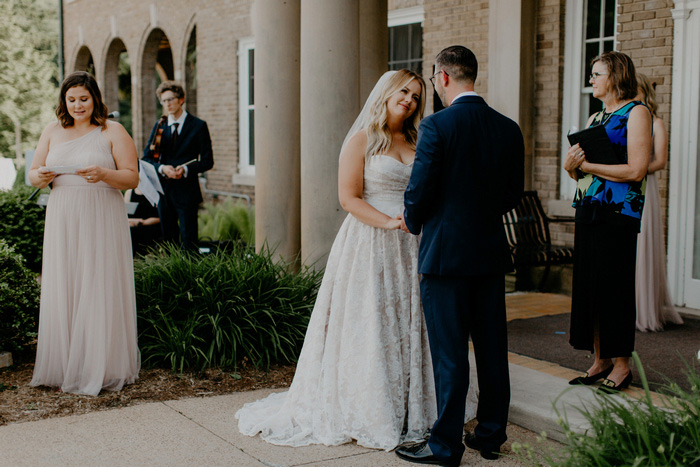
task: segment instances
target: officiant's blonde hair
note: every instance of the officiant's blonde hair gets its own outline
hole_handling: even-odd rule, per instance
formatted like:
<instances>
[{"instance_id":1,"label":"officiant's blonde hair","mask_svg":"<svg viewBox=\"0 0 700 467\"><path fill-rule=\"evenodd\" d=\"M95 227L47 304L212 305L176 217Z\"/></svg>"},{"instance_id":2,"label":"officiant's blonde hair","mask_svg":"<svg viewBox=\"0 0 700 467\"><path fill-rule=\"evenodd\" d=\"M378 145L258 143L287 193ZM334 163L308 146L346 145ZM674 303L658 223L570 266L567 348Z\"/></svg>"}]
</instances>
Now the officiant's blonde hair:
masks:
<instances>
[{"instance_id":1,"label":"officiant's blonde hair","mask_svg":"<svg viewBox=\"0 0 700 467\"><path fill-rule=\"evenodd\" d=\"M390 96L398 92L415 79L420 85L421 89L420 99L415 111L404 123L403 130L406 141L412 149L415 149L419 124L423 116L425 105L426 86L422 77L413 71L406 69L401 69L392 75L384 85L378 98L371 106L370 111L369 123L366 130L367 134L367 143L365 156L380 154L388 150L392 144L392 136L387 123L387 102Z\"/></svg>"}]
</instances>

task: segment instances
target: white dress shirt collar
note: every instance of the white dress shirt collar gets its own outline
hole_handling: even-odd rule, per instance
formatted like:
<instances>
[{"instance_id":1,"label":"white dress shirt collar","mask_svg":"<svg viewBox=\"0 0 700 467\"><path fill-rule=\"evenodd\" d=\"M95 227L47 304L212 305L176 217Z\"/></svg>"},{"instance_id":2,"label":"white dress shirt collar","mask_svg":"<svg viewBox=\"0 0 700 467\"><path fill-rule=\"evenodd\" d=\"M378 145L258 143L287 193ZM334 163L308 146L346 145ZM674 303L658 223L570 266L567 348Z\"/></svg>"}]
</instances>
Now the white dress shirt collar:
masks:
<instances>
[{"instance_id":1,"label":"white dress shirt collar","mask_svg":"<svg viewBox=\"0 0 700 467\"><path fill-rule=\"evenodd\" d=\"M463 92L459 94L451 101L450 105L456 101L458 99L462 97L469 96L478 96L478 94L474 91L466 91L468 92Z\"/></svg>"},{"instance_id":2,"label":"white dress shirt collar","mask_svg":"<svg viewBox=\"0 0 700 467\"><path fill-rule=\"evenodd\" d=\"M171 127L171 131L173 129L172 126L174 123L178 123L178 135L181 131L186 117L188 115L187 112L183 110L182 114L180 116L177 120L173 119L172 115L168 115L168 120L167 124Z\"/></svg>"}]
</instances>

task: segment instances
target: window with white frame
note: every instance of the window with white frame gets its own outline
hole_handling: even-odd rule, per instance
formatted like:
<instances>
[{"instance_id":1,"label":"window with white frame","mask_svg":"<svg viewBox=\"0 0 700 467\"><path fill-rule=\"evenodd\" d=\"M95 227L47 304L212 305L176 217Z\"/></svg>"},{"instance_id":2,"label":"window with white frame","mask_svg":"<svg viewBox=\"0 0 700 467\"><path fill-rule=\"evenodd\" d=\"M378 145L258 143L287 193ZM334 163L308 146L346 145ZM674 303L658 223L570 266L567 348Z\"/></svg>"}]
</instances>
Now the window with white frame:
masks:
<instances>
[{"instance_id":1,"label":"window with white frame","mask_svg":"<svg viewBox=\"0 0 700 467\"><path fill-rule=\"evenodd\" d=\"M243 175L254 176L255 172L254 129L254 39L252 38L239 39L238 53L239 99L239 155L238 174Z\"/></svg>"},{"instance_id":2,"label":"window with white frame","mask_svg":"<svg viewBox=\"0 0 700 467\"><path fill-rule=\"evenodd\" d=\"M589 76L591 72L591 60L604 52L614 50L616 45L615 35L617 28L617 0L567 0L566 13L566 32L563 116L562 122L563 126L561 148L561 155L565 154L569 144L566 137L567 133L585 127L588 117L602 108L602 103L592 96L592 88L589 82ZM560 199L572 200L576 184L562 168L561 174Z\"/></svg>"},{"instance_id":3,"label":"window with white frame","mask_svg":"<svg viewBox=\"0 0 700 467\"><path fill-rule=\"evenodd\" d=\"M422 73L423 55L422 37L423 31L424 12L423 7L412 7L397 10L393 10L388 13L389 41L389 55L388 64L389 70L395 70L406 68Z\"/></svg>"}]
</instances>

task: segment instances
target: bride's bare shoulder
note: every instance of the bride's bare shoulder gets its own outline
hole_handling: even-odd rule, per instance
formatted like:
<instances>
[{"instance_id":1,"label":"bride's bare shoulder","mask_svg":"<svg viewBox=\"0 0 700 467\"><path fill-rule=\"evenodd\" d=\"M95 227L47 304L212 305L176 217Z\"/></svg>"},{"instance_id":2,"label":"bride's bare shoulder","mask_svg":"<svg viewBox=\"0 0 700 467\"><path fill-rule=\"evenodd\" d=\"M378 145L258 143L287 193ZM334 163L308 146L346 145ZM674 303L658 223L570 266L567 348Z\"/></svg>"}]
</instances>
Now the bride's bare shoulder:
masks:
<instances>
[{"instance_id":1,"label":"bride's bare shoulder","mask_svg":"<svg viewBox=\"0 0 700 467\"><path fill-rule=\"evenodd\" d=\"M364 154L367 146L367 135L366 130L363 129L354 134L347 142L344 147L341 154L341 159L350 157L355 158L364 158Z\"/></svg>"},{"instance_id":2,"label":"bride's bare shoulder","mask_svg":"<svg viewBox=\"0 0 700 467\"><path fill-rule=\"evenodd\" d=\"M366 145L367 139L367 130L365 129L361 129L356 133L352 136L348 142L348 144L357 144Z\"/></svg>"}]
</instances>

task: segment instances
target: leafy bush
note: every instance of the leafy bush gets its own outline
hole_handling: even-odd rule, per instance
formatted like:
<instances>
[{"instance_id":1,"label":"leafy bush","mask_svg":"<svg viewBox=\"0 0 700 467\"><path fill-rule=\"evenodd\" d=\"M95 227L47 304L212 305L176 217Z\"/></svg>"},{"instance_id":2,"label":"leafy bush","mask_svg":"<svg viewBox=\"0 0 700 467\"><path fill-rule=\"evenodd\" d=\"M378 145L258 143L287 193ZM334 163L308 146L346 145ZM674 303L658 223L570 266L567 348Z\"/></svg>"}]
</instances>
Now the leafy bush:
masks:
<instances>
[{"instance_id":1,"label":"leafy bush","mask_svg":"<svg viewBox=\"0 0 700 467\"><path fill-rule=\"evenodd\" d=\"M232 253L219 253L203 256L191 254L169 245L135 261L136 296L138 309L139 343L144 364L154 366L164 365L181 372L185 369L202 370L211 366L232 367L245 359L257 367L268 368L270 364L292 362L298 357L322 275L310 269L304 269L298 273L289 272L288 264L272 262L272 252L265 250L258 254L251 249L236 242Z\"/></svg>"},{"instance_id":2,"label":"leafy bush","mask_svg":"<svg viewBox=\"0 0 700 467\"><path fill-rule=\"evenodd\" d=\"M17 169L16 177L15 181L13 185L13 190L16 190L21 188L25 186L25 177L26 167L27 166L23 165Z\"/></svg>"},{"instance_id":3,"label":"leafy bush","mask_svg":"<svg viewBox=\"0 0 700 467\"><path fill-rule=\"evenodd\" d=\"M26 261L27 266L34 272L39 272L41 268L45 213L43 208L36 204L36 199L29 201L29 197L33 191L31 187L22 186L10 191L0 191L0 238L15 247L16 251L22 255Z\"/></svg>"},{"instance_id":4,"label":"leafy bush","mask_svg":"<svg viewBox=\"0 0 700 467\"><path fill-rule=\"evenodd\" d=\"M228 198L222 202L216 203L205 203L198 216L199 232L200 238L209 238L213 240L241 240L251 246L254 242L255 234L254 217L254 210L239 200L235 202L232 198Z\"/></svg>"},{"instance_id":5,"label":"leafy bush","mask_svg":"<svg viewBox=\"0 0 700 467\"><path fill-rule=\"evenodd\" d=\"M596 396L597 408L593 409L585 408L579 409L591 427L585 434L574 434L564 415L559 421L567 436L565 445L561 450L551 449L547 452L537 451L531 446L512 446L518 457L527 465L574 466L661 466L700 465L700 375L692 368L688 368L687 376L691 389L687 392L676 383L669 382L662 390L665 396L663 406L653 405L647 380L638 355L634 351L633 356L646 395L639 401L624 397Z\"/></svg>"},{"instance_id":6,"label":"leafy bush","mask_svg":"<svg viewBox=\"0 0 700 467\"><path fill-rule=\"evenodd\" d=\"M35 275L24 266L23 258L10 246L4 241L0 239L0 350L20 350L22 346L36 337L38 323L40 291Z\"/></svg>"}]
</instances>

